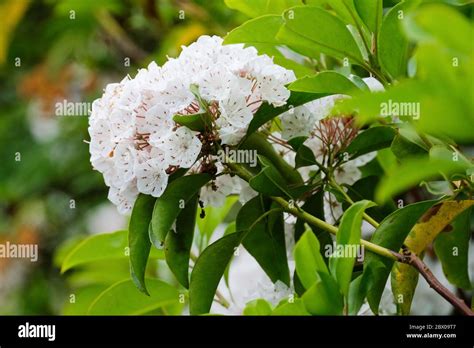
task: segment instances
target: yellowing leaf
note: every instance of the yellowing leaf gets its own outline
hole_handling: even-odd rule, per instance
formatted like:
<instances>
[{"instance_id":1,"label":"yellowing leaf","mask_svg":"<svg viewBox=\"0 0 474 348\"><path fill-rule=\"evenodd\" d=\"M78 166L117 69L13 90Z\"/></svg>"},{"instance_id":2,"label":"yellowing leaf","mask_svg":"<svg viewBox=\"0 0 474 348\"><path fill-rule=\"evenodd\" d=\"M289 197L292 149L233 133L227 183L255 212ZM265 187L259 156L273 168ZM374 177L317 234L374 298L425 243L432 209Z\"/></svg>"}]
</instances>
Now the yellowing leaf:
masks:
<instances>
[{"instance_id":1,"label":"yellowing leaf","mask_svg":"<svg viewBox=\"0 0 474 348\"><path fill-rule=\"evenodd\" d=\"M418 223L413 228L405 240L404 245L412 252L423 258L423 253L427 246L434 241L437 235L443 231L457 216L474 204L474 200L464 200L462 201L446 201L434 206L423 215ZM407 315L410 313L411 304L418 279L418 271L408 264L396 263L392 271L392 291L394 295L398 314Z\"/></svg>"},{"instance_id":2,"label":"yellowing leaf","mask_svg":"<svg viewBox=\"0 0 474 348\"><path fill-rule=\"evenodd\" d=\"M439 205L432 207L428 212L424 214L419 223L417 223L407 237L404 244L413 252L418 255L425 250L425 249L435 238L439 233L445 229L452 220L462 212L473 205L474 205L474 200L465 200L461 201L446 201Z\"/></svg>"}]
</instances>

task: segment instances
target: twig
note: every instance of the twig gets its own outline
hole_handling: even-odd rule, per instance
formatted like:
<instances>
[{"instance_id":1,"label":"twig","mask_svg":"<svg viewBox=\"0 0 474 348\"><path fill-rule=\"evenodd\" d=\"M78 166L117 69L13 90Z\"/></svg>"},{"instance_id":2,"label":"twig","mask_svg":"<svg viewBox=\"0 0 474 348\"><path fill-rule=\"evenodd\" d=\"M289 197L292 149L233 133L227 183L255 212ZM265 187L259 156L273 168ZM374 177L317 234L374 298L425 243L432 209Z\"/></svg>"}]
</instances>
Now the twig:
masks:
<instances>
[{"instance_id":1,"label":"twig","mask_svg":"<svg viewBox=\"0 0 474 348\"><path fill-rule=\"evenodd\" d=\"M474 312L460 299L448 289L438 280L427 266L416 254L412 252L404 245L402 249L403 254L394 253L398 260L396 261L410 265L416 269L423 277L428 283L432 289L433 289L449 302L454 307L461 313L468 316L474 316Z\"/></svg>"}]
</instances>

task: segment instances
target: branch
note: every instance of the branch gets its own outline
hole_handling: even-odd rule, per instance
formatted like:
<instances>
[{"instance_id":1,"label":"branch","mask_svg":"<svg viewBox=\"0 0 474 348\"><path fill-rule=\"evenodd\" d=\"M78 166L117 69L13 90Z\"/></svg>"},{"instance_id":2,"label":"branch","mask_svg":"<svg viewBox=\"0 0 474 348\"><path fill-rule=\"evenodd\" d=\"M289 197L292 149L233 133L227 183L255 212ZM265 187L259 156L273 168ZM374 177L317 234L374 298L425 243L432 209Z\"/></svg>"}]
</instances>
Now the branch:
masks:
<instances>
[{"instance_id":1,"label":"branch","mask_svg":"<svg viewBox=\"0 0 474 348\"><path fill-rule=\"evenodd\" d=\"M430 286L457 309L465 315L473 316L474 314L470 308L462 301L441 284L420 258L405 248L403 254L398 253L386 248L362 239L359 242L368 250L379 255L399 262L408 264L412 266L423 276ZM292 205L282 197L271 197L271 199L282 206L284 210L302 219L308 223L335 235L338 231L338 228L312 215L300 208ZM247 181L252 177L252 174L242 167L235 163L229 162L227 164L238 176Z\"/></svg>"},{"instance_id":2,"label":"branch","mask_svg":"<svg viewBox=\"0 0 474 348\"><path fill-rule=\"evenodd\" d=\"M395 253L393 254L397 257L397 261L403 263L410 265L413 267L423 276L433 290L434 290L438 293L450 303L461 313L468 316L474 316L474 312L460 299L442 284L434 275L427 266L416 254L412 252L404 245L402 249L403 254Z\"/></svg>"}]
</instances>

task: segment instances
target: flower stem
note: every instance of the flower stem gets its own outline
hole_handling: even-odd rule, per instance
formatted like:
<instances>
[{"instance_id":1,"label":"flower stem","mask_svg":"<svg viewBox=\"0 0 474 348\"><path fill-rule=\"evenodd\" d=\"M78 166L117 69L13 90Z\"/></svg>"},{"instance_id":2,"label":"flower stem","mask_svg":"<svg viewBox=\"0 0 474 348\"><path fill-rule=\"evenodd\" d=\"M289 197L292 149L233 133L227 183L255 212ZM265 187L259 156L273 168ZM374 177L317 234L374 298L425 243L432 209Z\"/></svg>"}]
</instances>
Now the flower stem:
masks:
<instances>
[{"instance_id":1,"label":"flower stem","mask_svg":"<svg viewBox=\"0 0 474 348\"><path fill-rule=\"evenodd\" d=\"M339 191L350 204L354 204L354 202L351 198L339 184L332 178L330 178L330 184ZM363 216L363 218L374 227L377 228L380 224L374 219L366 213L364 211Z\"/></svg>"}]
</instances>

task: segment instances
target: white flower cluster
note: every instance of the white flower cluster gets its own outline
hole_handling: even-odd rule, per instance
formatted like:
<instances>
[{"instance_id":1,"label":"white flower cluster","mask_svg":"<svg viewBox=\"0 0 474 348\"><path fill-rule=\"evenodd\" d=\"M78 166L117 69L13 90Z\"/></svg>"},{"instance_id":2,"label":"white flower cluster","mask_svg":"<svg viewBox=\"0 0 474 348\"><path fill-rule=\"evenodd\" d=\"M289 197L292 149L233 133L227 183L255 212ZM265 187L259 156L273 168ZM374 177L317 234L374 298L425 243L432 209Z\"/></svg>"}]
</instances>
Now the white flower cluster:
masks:
<instances>
[{"instance_id":1,"label":"white flower cluster","mask_svg":"<svg viewBox=\"0 0 474 348\"><path fill-rule=\"evenodd\" d=\"M161 67L152 62L147 69L141 69L134 79L127 77L119 83L110 84L106 87L104 95L93 103L89 125L91 162L94 168L103 174L106 185L110 187L109 198L118 208L121 213L129 213L139 192L159 197L167 186L169 173L178 168L190 168L198 159L202 151L202 141L199 133L177 124L172 120L175 115L189 115L204 112L210 114L216 138L222 144L235 145L242 139L254 114L264 102L277 106L284 105L290 94L285 85L295 79L294 73L275 64L267 55L258 55L254 47L245 48L241 45L222 45L222 39L218 37L201 36L198 41L184 48L178 58L170 59ZM194 93L193 86L197 86L198 94Z\"/></svg>"}]
</instances>

